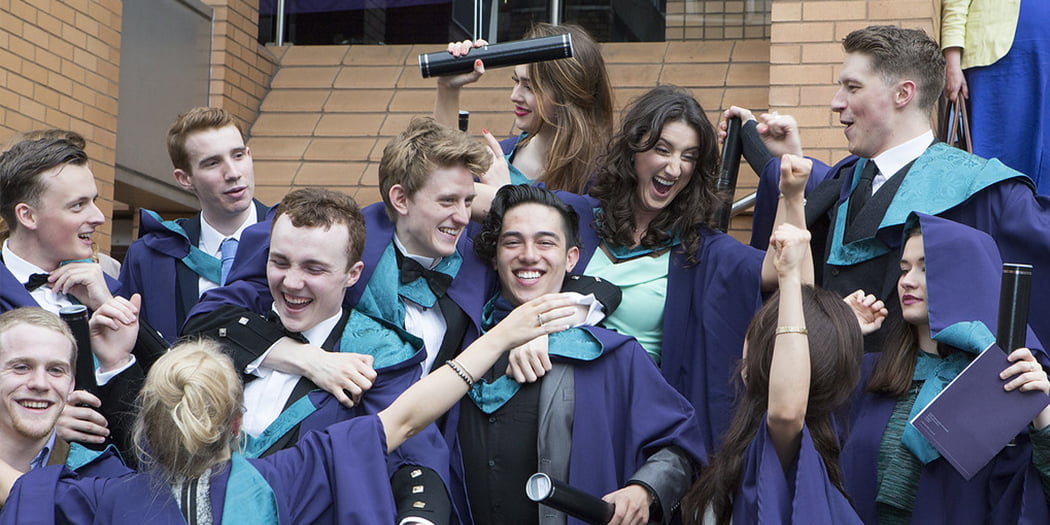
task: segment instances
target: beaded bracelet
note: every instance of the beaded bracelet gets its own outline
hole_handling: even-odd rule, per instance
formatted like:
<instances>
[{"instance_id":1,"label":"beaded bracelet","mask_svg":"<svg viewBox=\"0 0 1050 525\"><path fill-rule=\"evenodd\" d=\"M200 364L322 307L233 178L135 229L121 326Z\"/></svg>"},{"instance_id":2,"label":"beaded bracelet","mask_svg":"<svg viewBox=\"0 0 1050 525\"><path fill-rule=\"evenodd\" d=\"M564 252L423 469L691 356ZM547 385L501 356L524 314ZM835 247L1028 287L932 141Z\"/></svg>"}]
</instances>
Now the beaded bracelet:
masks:
<instances>
[{"instance_id":1,"label":"beaded bracelet","mask_svg":"<svg viewBox=\"0 0 1050 525\"><path fill-rule=\"evenodd\" d=\"M807 328L803 326L778 326L775 331L775 335L790 334L802 334L804 335L809 334Z\"/></svg>"},{"instance_id":2,"label":"beaded bracelet","mask_svg":"<svg viewBox=\"0 0 1050 525\"><path fill-rule=\"evenodd\" d=\"M446 361L446 364L470 387L474 386L475 380L472 375L469 374L462 365L457 362L457 361L453 359Z\"/></svg>"}]
</instances>

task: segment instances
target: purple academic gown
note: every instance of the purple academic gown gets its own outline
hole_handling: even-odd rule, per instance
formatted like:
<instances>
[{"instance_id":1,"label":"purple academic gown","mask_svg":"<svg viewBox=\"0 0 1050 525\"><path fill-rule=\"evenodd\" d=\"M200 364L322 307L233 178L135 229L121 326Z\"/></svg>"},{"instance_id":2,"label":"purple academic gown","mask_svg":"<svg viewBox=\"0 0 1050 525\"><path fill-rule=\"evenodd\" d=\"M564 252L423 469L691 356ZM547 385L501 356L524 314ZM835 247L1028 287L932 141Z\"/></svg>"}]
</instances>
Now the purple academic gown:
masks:
<instances>
[{"instance_id":1,"label":"purple academic gown","mask_svg":"<svg viewBox=\"0 0 1050 525\"><path fill-rule=\"evenodd\" d=\"M922 467L911 523L1050 523L1050 511L1042 491L1038 474L1032 463L1032 451L1027 432L1022 431L1015 439L1015 445L1006 447L968 482L942 456ZM994 332L996 326L1001 265L995 242L986 234L955 222L928 215L913 214L922 224L926 263L927 289L931 333L935 335L955 322L981 321ZM850 419L840 459L847 491L864 523L877 524L878 462L879 446L897 398L863 391L881 354L873 353L864 355L862 375L850 412ZM1045 363L1046 357L1036 336L1029 329L1026 342Z\"/></svg>"},{"instance_id":2,"label":"purple academic gown","mask_svg":"<svg viewBox=\"0 0 1050 525\"><path fill-rule=\"evenodd\" d=\"M731 419L735 397L735 367L741 356L744 335L754 313L761 307L761 267L764 253L740 243L730 236L705 228L702 232L701 245L698 251L698 264L688 267L685 256L676 250L672 252L668 272L663 324L663 339L660 369L664 378L695 407L700 428L707 448L715 450ZM594 223L594 211L599 202L595 199L564 192L556 193L579 213L582 247L574 273L584 273L600 242Z\"/></svg>"},{"instance_id":3,"label":"purple academic gown","mask_svg":"<svg viewBox=\"0 0 1050 525\"><path fill-rule=\"evenodd\" d=\"M825 464L814 444L808 428L803 426L799 450L790 470L786 475L768 432L765 415L753 441L746 447L741 473L741 482L733 501L732 521L736 524L756 523L761 524L861 524L860 519L844 494L829 481Z\"/></svg>"},{"instance_id":4,"label":"purple academic gown","mask_svg":"<svg viewBox=\"0 0 1050 525\"><path fill-rule=\"evenodd\" d=\"M387 476L385 435L378 417L369 416L333 425L324 432L314 432L303 438L297 446L260 460L248 460L274 492L279 523L321 523L369 525L394 522L396 514ZM0 517L0 524L41 525L60 523L155 524L186 524L167 485L159 486L146 473L133 473L114 478L79 477L63 467L56 466L35 470L23 476L15 485ZM228 461L224 469L212 477L210 494L215 523L221 523L226 500L230 469ZM241 496L236 487L230 494Z\"/></svg>"},{"instance_id":5,"label":"purple academic gown","mask_svg":"<svg viewBox=\"0 0 1050 525\"><path fill-rule=\"evenodd\" d=\"M937 215L986 232L994 238L1004 262L1026 263L1034 265L1030 319L1050 319L1050 197L1035 195L1030 178L1013 171L1013 176L987 186L974 187L974 183L982 174L995 168L994 163L939 143L931 146L922 156L935 159L949 157L957 168L950 176L951 180L970 187L968 199L942 210L931 210ZM901 224L890 224L878 229L874 237L891 249L885 260L885 270L868 277L864 289L891 303L896 303L896 278L902 231ZM851 187L850 177L859 158L850 155L828 171L826 186L808 194L807 219L813 227L811 210L819 212L814 206L826 188L833 191L830 205L836 207L848 198ZM1032 327L1041 340L1050 340L1050 323L1033 323ZM814 260L823 260L825 240L814 235ZM916 177L918 187L924 179L924 173L910 169L905 177ZM829 269L825 264L825 271L848 273L852 267L844 266ZM854 289L836 291L845 294L852 292ZM902 194L898 190L894 201ZM872 264L874 260L859 264ZM891 311L898 307L894 304Z\"/></svg>"},{"instance_id":6,"label":"purple academic gown","mask_svg":"<svg viewBox=\"0 0 1050 525\"><path fill-rule=\"evenodd\" d=\"M352 408L346 408L327 392L318 390L307 395L315 410L298 424L298 433L301 438L311 431L320 431L337 422L364 416L377 414L388 406L420 377L420 366L425 354L421 351L411 358L393 365L376 370L377 376L372 387L359 403ZM389 454L387 462L390 477L401 467L415 465L430 468L440 476L446 487L449 487L449 456L447 446L437 428L432 423L409 439L397 449Z\"/></svg>"},{"instance_id":7,"label":"purple academic gown","mask_svg":"<svg viewBox=\"0 0 1050 525\"><path fill-rule=\"evenodd\" d=\"M386 408L421 376L420 365L425 358L425 351L419 350L412 356L399 362L375 369L377 374L370 389L354 407L346 408L327 392L317 389L300 397L302 386L317 387L302 378L291 394L295 397L272 423L258 436L250 441L250 445L244 454L250 457L261 457L290 446L310 430L321 430L337 422L365 415L374 415ZM412 465L424 466L435 471L448 486L448 451L440 433L434 425L428 425L388 456L391 475L403 466ZM249 313L245 325L248 330L238 335L259 337L239 340L242 346L265 348L284 335L280 324L259 317L255 318ZM214 335L225 321L220 321L213 325L196 325L203 335ZM234 359L237 369L244 368L251 359L238 353ZM340 353L342 341L337 338L330 351Z\"/></svg>"},{"instance_id":8,"label":"purple academic gown","mask_svg":"<svg viewBox=\"0 0 1050 525\"><path fill-rule=\"evenodd\" d=\"M189 236L189 240L171 231L147 213L140 213L139 239L131 244L122 264L120 278L122 285L121 296L129 297L136 292L142 295L140 318L162 334L169 344L173 344L177 339L180 329L192 307L199 301L199 276L180 261L190 252L190 242L199 242L201 223L201 213L191 218L178 221ZM252 201L258 220L263 220L270 209L258 201Z\"/></svg>"},{"instance_id":9,"label":"purple academic gown","mask_svg":"<svg viewBox=\"0 0 1050 525\"><path fill-rule=\"evenodd\" d=\"M621 488L653 453L670 446L676 446L693 461L694 472L707 461L707 453L694 411L687 401L664 381L652 360L634 338L598 327L584 327L604 346L601 356L591 361L579 361L552 355L552 362L573 364L575 392L568 485L599 497ZM458 443L459 409L453 409L449 413L444 433L450 445L455 496L454 503L458 509L467 509L462 456ZM578 520L569 518L569 524L583 524ZM472 403L466 397L461 403ZM544 411L542 406L539 414L542 419Z\"/></svg>"},{"instance_id":10,"label":"purple academic gown","mask_svg":"<svg viewBox=\"0 0 1050 525\"><path fill-rule=\"evenodd\" d=\"M266 262L269 246L270 219L246 228L242 235L237 255L226 286L208 291L190 313L189 317L213 311L224 305L236 305L260 312L267 312L273 301L266 282ZM464 259L446 294L460 307L470 320L467 327L465 341L475 340L480 332L482 308L492 281L489 269L474 256L473 240L465 231L458 240L457 249ZM393 240L395 224L386 216L384 204L380 202L366 207L362 211L365 220L367 235L362 260L365 264L358 282L347 290L344 299L344 307L353 308L359 301L384 251Z\"/></svg>"}]
</instances>

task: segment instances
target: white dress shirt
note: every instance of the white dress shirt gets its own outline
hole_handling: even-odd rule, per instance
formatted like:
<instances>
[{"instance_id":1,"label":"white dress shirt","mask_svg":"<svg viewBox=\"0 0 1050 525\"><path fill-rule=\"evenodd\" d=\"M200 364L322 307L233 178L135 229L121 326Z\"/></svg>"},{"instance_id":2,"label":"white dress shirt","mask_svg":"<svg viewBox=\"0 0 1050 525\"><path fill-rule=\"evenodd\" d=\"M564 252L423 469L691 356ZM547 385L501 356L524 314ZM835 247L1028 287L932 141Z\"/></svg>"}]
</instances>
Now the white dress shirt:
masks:
<instances>
[{"instance_id":1,"label":"white dress shirt","mask_svg":"<svg viewBox=\"0 0 1050 525\"><path fill-rule=\"evenodd\" d=\"M255 367L249 366L245 373L255 374L258 378L250 382L244 387L244 400L245 412L243 418L243 430L253 437L258 437L283 411L288 400L301 376L275 370L265 366L257 365L266 357L264 356L252 363ZM312 328L301 333L311 345L322 347L341 317L341 310L333 316L319 323Z\"/></svg>"},{"instance_id":2,"label":"white dress shirt","mask_svg":"<svg viewBox=\"0 0 1050 525\"><path fill-rule=\"evenodd\" d=\"M432 308L426 308L407 299L403 301L406 311L405 322L405 330L423 340L426 352L426 360L422 363L423 375L429 373L436 359L447 330L447 323L441 310L440 304L436 302ZM424 268L433 269L441 262L441 258L436 259L410 254L395 234L394 239L395 246L405 257L410 258L420 263Z\"/></svg>"},{"instance_id":3,"label":"white dress shirt","mask_svg":"<svg viewBox=\"0 0 1050 525\"><path fill-rule=\"evenodd\" d=\"M872 195L889 179L904 167L919 157L934 141L933 130L929 130L919 136L887 150L872 159L878 169L877 173L872 180Z\"/></svg>"},{"instance_id":4,"label":"white dress shirt","mask_svg":"<svg viewBox=\"0 0 1050 525\"><path fill-rule=\"evenodd\" d=\"M11 250L6 239L2 249L4 263L15 278L22 283L27 283L31 275L41 273L50 273L20 257ZM57 315L62 308L74 304L66 294L51 289L50 285L46 284L29 293L40 307Z\"/></svg>"}]
</instances>

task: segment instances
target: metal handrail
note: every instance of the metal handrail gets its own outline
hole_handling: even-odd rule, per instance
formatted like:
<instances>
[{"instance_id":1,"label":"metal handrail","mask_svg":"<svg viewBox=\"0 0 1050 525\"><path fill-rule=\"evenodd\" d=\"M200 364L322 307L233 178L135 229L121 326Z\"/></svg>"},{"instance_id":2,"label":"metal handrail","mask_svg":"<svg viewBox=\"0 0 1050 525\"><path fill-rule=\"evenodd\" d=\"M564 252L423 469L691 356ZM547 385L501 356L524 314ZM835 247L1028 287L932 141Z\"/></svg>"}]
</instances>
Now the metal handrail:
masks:
<instances>
[{"instance_id":1,"label":"metal handrail","mask_svg":"<svg viewBox=\"0 0 1050 525\"><path fill-rule=\"evenodd\" d=\"M283 45L284 41L284 31L285 9L285 0L277 0L276 27L275 45L279 47Z\"/></svg>"},{"instance_id":2,"label":"metal handrail","mask_svg":"<svg viewBox=\"0 0 1050 525\"><path fill-rule=\"evenodd\" d=\"M732 206L730 215L734 217L753 207L756 199L756 192L752 192L752 193L741 198L735 201Z\"/></svg>"}]
</instances>

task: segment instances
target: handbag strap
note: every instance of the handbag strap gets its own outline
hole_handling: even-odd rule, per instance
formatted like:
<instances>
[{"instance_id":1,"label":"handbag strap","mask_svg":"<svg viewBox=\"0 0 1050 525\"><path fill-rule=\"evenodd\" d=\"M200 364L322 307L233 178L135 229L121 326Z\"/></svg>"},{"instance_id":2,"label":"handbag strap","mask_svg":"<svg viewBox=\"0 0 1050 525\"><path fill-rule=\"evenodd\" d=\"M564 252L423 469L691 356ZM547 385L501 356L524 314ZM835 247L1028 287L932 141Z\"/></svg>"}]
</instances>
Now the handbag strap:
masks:
<instances>
[{"instance_id":1,"label":"handbag strap","mask_svg":"<svg viewBox=\"0 0 1050 525\"><path fill-rule=\"evenodd\" d=\"M972 153L973 150L968 115L965 102L959 97L956 101L949 104L948 111L948 132L945 137L945 142L951 145ZM961 142L965 143L965 148L959 143Z\"/></svg>"}]
</instances>

